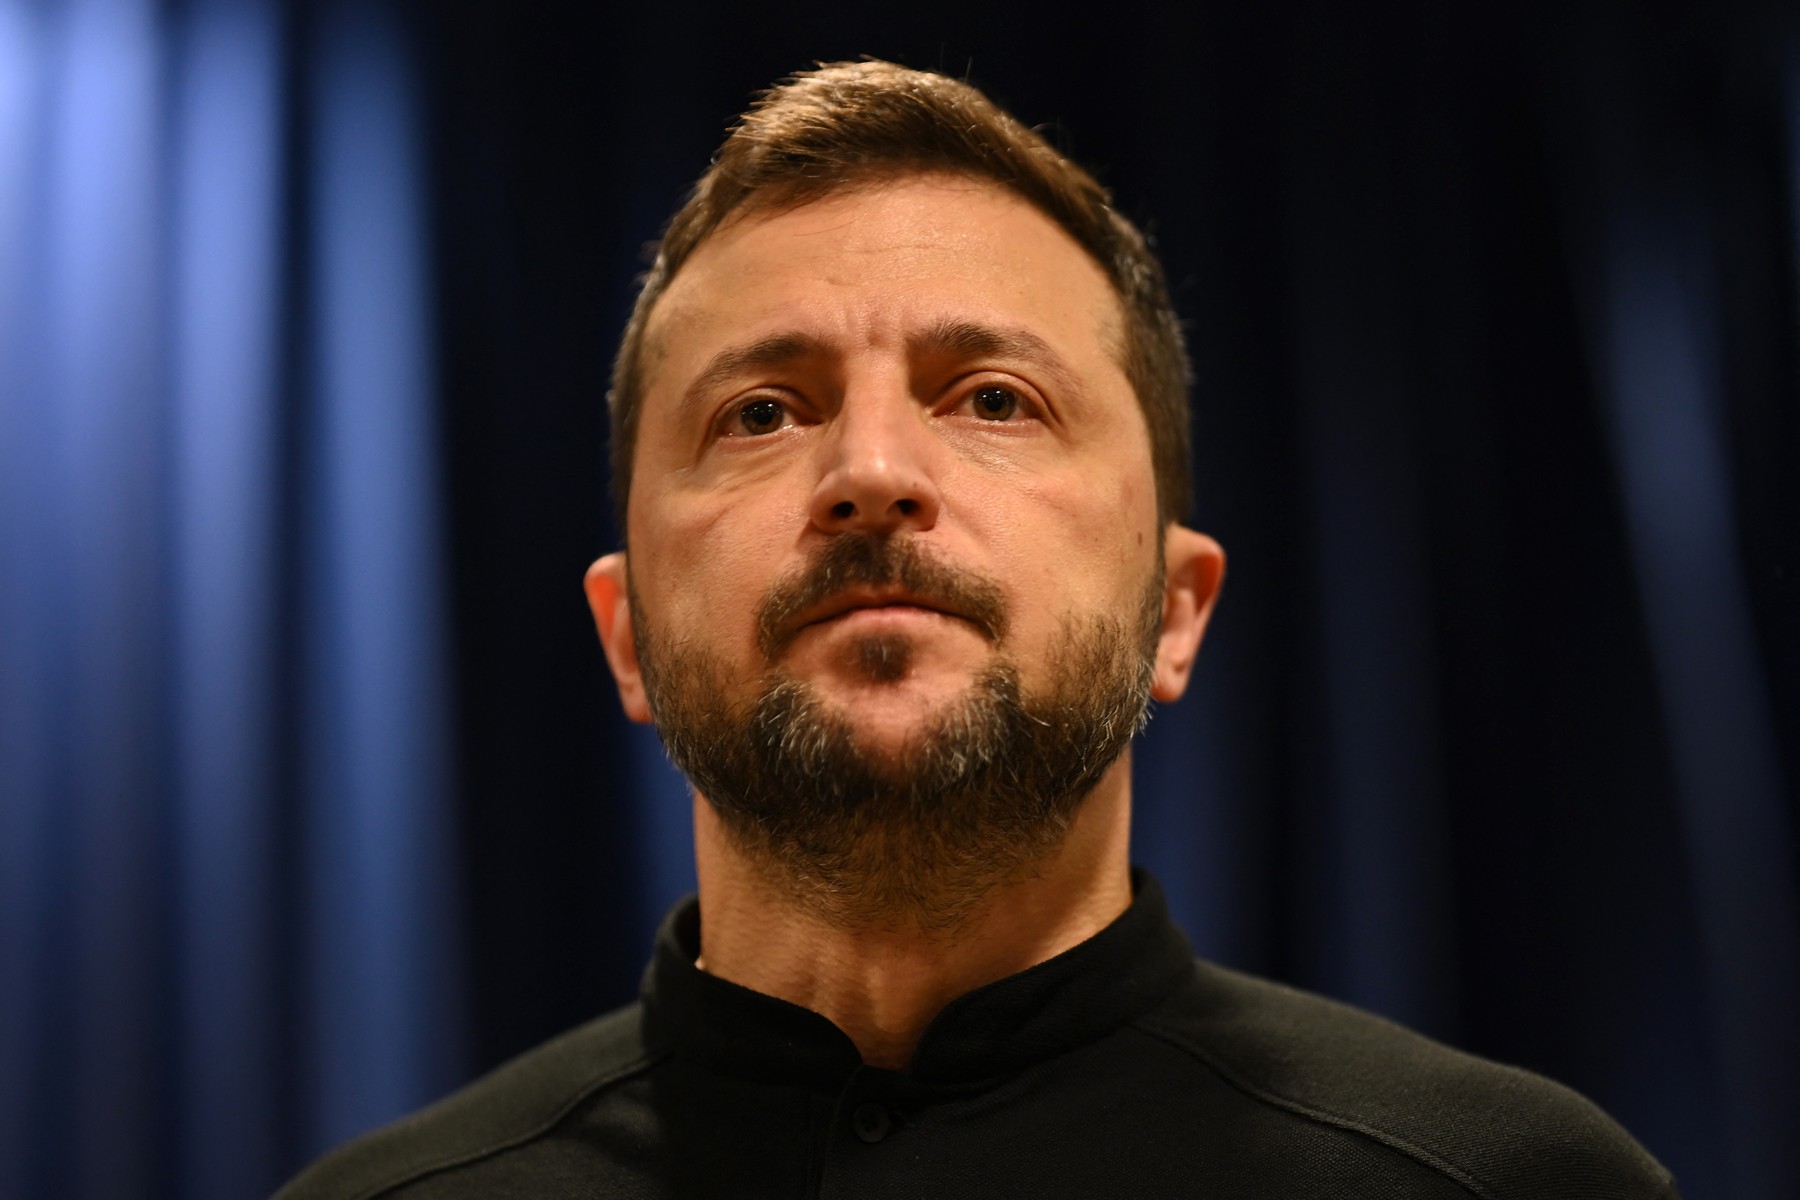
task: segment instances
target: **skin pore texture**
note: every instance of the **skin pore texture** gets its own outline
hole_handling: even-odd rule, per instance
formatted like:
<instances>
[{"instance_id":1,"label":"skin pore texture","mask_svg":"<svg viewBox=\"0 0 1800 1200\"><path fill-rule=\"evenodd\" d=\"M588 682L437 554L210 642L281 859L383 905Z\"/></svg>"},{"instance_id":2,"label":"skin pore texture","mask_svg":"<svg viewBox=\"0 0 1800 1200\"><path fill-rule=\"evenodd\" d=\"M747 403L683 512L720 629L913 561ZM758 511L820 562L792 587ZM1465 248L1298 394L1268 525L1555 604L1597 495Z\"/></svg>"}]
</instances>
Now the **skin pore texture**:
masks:
<instances>
[{"instance_id":1,"label":"skin pore texture","mask_svg":"<svg viewBox=\"0 0 1800 1200\"><path fill-rule=\"evenodd\" d=\"M1130 737L1148 695L1167 702L1184 692L1224 566L1212 540L1175 524L1159 529L1149 441L1141 409L1117 360L1119 305L1101 268L1051 220L1002 188L955 177L920 174L840 192L788 211L752 212L725 225L686 262L651 315L652 362L635 449L628 547L591 567L586 589L627 715L659 722L672 754L693 779L704 970L830 1017L875 1066L904 1067L929 1020L957 995L1055 956L1097 932L1129 906Z\"/></svg>"}]
</instances>

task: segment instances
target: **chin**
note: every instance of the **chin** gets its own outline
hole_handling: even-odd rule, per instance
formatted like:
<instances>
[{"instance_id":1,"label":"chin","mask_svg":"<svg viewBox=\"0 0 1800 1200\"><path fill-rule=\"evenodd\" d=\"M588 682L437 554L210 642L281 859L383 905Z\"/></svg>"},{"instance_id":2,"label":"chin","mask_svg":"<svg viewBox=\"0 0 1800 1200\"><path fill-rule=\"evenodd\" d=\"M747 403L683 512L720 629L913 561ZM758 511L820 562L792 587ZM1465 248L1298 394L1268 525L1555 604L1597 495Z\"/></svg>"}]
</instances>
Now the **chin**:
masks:
<instances>
[{"instance_id":1,"label":"chin","mask_svg":"<svg viewBox=\"0 0 1800 1200\"><path fill-rule=\"evenodd\" d=\"M858 731L858 741L873 747L894 747L897 751L918 742L948 712L968 702L977 691L977 672L966 669L944 669L928 671L914 670L895 680L851 679L814 686L814 693L829 711Z\"/></svg>"},{"instance_id":2,"label":"chin","mask_svg":"<svg viewBox=\"0 0 1800 1200\"><path fill-rule=\"evenodd\" d=\"M953 693L928 700L921 697L887 697L870 704L865 701L839 705L828 705L828 709L851 730L853 745L872 762L897 775L903 774L906 766L927 744L942 713L961 697Z\"/></svg>"}]
</instances>

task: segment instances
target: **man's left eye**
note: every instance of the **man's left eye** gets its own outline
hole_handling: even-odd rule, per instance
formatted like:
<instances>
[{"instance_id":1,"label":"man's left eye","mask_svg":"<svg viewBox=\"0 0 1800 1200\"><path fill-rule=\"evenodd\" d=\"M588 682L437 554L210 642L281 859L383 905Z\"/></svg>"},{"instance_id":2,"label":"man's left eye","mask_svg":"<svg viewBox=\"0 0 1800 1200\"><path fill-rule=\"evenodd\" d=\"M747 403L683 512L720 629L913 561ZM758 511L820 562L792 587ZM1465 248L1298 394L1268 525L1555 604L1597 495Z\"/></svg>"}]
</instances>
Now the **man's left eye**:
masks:
<instances>
[{"instance_id":1,"label":"man's left eye","mask_svg":"<svg viewBox=\"0 0 1800 1200\"><path fill-rule=\"evenodd\" d=\"M971 405L975 416L988 421L1006 421L1015 415L1020 407L1020 396L1013 388L996 385L988 385L977 389L971 396Z\"/></svg>"}]
</instances>

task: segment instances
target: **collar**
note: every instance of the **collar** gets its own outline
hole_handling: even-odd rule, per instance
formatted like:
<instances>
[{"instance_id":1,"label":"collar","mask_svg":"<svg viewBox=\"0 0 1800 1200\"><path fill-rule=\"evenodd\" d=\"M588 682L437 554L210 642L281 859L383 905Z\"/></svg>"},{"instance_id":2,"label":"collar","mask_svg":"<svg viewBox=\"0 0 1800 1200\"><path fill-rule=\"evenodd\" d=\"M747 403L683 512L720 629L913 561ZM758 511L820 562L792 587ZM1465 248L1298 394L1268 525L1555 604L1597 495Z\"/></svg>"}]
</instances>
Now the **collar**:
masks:
<instances>
[{"instance_id":1,"label":"collar","mask_svg":"<svg viewBox=\"0 0 1800 1200\"><path fill-rule=\"evenodd\" d=\"M964 994L946 1006L928 1026L905 1073L885 1073L911 1085L969 1087L1004 1077L1105 1036L1155 1006L1193 972L1191 945L1170 920L1160 888L1147 872L1134 868L1132 905L1101 932L1052 959ZM700 949L700 916L697 898L689 896L664 919L642 990L645 1035L651 1046L691 1058L718 1073L770 1082L836 1087L864 1066L852 1040L821 1014L707 974L693 965Z\"/></svg>"}]
</instances>

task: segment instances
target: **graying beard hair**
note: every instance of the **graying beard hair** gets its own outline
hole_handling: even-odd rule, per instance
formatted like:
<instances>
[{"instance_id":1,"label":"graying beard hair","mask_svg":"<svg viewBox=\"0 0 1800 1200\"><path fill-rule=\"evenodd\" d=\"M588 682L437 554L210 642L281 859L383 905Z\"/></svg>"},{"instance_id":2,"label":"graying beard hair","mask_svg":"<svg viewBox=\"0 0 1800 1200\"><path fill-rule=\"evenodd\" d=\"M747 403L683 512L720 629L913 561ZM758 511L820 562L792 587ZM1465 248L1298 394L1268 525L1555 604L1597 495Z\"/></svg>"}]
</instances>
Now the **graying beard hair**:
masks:
<instances>
[{"instance_id":1,"label":"graying beard hair","mask_svg":"<svg viewBox=\"0 0 1800 1200\"><path fill-rule=\"evenodd\" d=\"M726 693L723 665L695 649L656 639L638 616L639 656L652 710L669 756L710 803L735 845L816 917L839 927L905 926L946 935L996 886L1025 873L1060 845L1082 802L1146 723L1162 599L1160 572L1145 594L1135 632L1109 616L1067 623L1051 653L1052 676L1042 696L1022 696L1016 663L1001 656L979 674L967 693L889 762L864 750L848 720L827 710L804 682L774 671L748 711L729 712L718 701Z\"/></svg>"}]
</instances>

